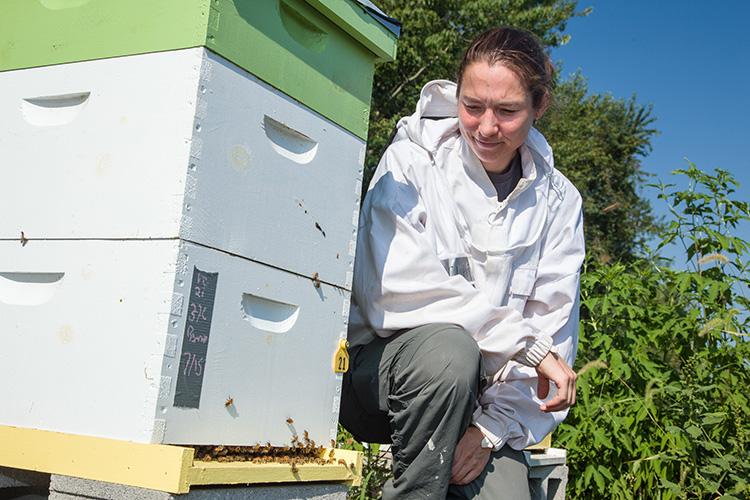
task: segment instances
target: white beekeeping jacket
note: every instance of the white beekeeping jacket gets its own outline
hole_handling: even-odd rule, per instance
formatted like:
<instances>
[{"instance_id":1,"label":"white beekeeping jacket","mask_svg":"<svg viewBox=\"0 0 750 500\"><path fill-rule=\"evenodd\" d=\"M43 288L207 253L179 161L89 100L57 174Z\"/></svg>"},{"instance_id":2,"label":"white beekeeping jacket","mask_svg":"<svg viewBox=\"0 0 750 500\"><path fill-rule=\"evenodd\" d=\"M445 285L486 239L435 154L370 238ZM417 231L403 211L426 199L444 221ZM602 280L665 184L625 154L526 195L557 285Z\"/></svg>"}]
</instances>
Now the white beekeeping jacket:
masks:
<instances>
[{"instance_id":1,"label":"white beekeeping jacket","mask_svg":"<svg viewBox=\"0 0 750 500\"><path fill-rule=\"evenodd\" d=\"M584 256L581 198L574 186L554 167L552 152L544 137L533 128L520 149L523 177L508 198L501 202L484 168L460 135L457 116L456 86L448 81L432 81L423 88L415 114L399 121L395 138L383 156L373 178L360 214L349 330L349 342L354 346L370 341L374 335L386 337L400 330L432 323L453 323L465 328L474 338L481 349L485 371L492 383L483 391L472 422L499 448L506 443L517 450L540 440L566 416L567 412L541 413L536 392L536 370L532 367L535 351L553 344L571 367L575 358L578 330L579 275Z\"/></svg>"}]
</instances>

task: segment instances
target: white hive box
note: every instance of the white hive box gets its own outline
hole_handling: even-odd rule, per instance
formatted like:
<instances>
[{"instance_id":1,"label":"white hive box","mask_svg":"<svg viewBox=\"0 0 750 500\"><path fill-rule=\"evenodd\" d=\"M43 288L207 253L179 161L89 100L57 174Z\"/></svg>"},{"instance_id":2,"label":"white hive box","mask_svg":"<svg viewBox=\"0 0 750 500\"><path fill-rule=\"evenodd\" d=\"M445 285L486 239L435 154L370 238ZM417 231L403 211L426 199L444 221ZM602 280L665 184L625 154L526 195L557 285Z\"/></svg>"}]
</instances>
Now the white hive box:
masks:
<instances>
[{"instance_id":1,"label":"white hive box","mask_svg":"<svg viewBox=\"0 0 750 500\"><path fill-rule=\"evenodd\" d=\"M341 377L332 371L332 361L339 339L345 336L364 141L202 47L4 72L0 73L0 149L4 170L0 192L0 292L0 335L6 340L0 358L0 424L144 442L186 444L286 444L305 430L319 444L335 437ZM195 277L217 286L212 300L191 296ZM199 326L188 321L197 309Z\"/></svg>"},{"instance_id":2,"label":"white hive box","mask_svg":"<svg viewBox=\"0 0 750 500\"><path fill-rule=\"evenodd\" d=\"M289 443L293 434L307 430L317 443L328 443L337 423L340 379L330 368L337 338L343 336L348 292L322 283L319 289L309 279L190 243L167 241L33 241L24 247L15 242L0 242L0 254L17 271L0 273L0 308L2 312L4 349L0 369L2 401L13 403L0 406L2 424L114 438L139 442L201 444ZM203 297L197 299L194 285L202 289Z\"/></svg>"},{"instance_id":3,"label":"white hive box","mask_svg":"<svg viewBox=\"0 0 750 500\"><path fill-rule=\"evenodd\" d=\"M178 237L304 275L318 274L321 280L349 289L365 142L204 48L191 49L75 63L0 73L0 151L8 170L0 187L0 211L8 216L0 218L0 239L18 239L22 231L31 239L157 239Z\"/></svg>"}]
</instances>

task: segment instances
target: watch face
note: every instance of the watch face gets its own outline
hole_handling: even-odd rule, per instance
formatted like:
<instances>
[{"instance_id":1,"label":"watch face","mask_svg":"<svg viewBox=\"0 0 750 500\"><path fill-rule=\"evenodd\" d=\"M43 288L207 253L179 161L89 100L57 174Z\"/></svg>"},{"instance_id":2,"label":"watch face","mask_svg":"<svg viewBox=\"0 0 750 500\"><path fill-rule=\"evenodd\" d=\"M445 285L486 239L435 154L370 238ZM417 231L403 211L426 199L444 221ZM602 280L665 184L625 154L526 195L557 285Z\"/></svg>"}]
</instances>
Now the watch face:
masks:
<instances>
[{"instance_id":1,"label":"watch face","mask_svg":"<svg viewBox=\"0 0 750 500\"><path fill-rule=\"evenodd\" d=\"M484 436L480 444L481 447L487 449L493 448L493 446L486 436Z\"/></svg>"}]
</instances>

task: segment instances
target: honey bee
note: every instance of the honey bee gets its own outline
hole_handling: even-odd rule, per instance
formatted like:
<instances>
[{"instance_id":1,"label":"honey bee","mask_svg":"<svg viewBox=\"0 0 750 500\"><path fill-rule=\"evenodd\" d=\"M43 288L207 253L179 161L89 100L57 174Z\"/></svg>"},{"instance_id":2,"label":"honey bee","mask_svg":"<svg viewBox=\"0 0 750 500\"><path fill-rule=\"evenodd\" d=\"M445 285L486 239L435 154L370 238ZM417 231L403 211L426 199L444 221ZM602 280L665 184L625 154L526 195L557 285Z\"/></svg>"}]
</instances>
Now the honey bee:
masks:
<instances>
[{"instance_id":1,"label":"honey bee","mask_svg":"<svg viewBox=\"0 0 750 500\"><path fill-rule=\"evenodd\" d=\"M319 278L319 274L320 273L316 272L312 275L312 280L315 287L316 288L320 288L321 286L321 282Z\"/></svg>"},{"instance_id":2,"label":"honey bee","mask_svg":"<svg viewBox=\"0 0 750 500\"><path fill-rule=\"evenodd\" d=\"M347 467L347 465L346 461L342 459L338 459L338 464L340 465L344 465L342 466Z\"/></svg>"},{"instance_id":3,"label":"honey bee","mask_svg":"<svg viewBox=\"0 0 750 500\"><path fill-rule=\"evenodd\" d=\"M232 397L230 395L226 400L224 404L225 408L228 408L233 405L234 402Z\"/></svg>"},{"instance_id":4,"label":"honey bee","mask_svg":"<svg viewBox=\"0 0 750 500\"><path fill-rule=\"evenodd\" d=\"M26 246L29 240L26 237L24 231L21 231L20 241L22 246Z\"/></svg>"},{"instance_id":5,"label":"honey bee","mask_svg":"<svg viewBox=\"0 0 750 500\"><path fill-rule=\"evenodd\" d=\"M292 425L294 422L294 420L290 417L286 419L286 423L290 425Z\"/></svg>"},{"instance_id":6,"label":"honey bee","mask_svg":"<svg viewBox=\"0 0 750 500\"><path fill-rule=\"evenodd\" d=\"M315 228L320 231L324 238L326 237L326 233L325 232L322 228L318 222L315 222Z\"/></svg>"}]
</instances>

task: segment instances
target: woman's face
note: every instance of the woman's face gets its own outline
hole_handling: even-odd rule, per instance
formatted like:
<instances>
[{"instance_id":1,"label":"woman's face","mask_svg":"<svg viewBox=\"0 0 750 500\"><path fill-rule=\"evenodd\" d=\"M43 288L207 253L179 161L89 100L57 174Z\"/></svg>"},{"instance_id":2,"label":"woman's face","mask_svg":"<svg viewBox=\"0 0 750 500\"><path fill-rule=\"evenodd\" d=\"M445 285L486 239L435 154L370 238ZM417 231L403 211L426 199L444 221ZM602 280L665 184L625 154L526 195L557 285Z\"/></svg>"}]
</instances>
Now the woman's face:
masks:
<instances>
[{"instance_id":1,"label":"woman's face","mask_svg":"<svg viewBox=\"0 0 750 500\"><path fill-rule=\"evenodd\" d=\"M543 110L535 110L532 103L532 97L516 73L500 63L490 65L486 62L480 60L466 67L458 100L458 111L461 133L486 170L493 172L502 172L507 168L514 156L516 151L524 142L535 118L541 117Z\"/></svg>"}]
</instances>

